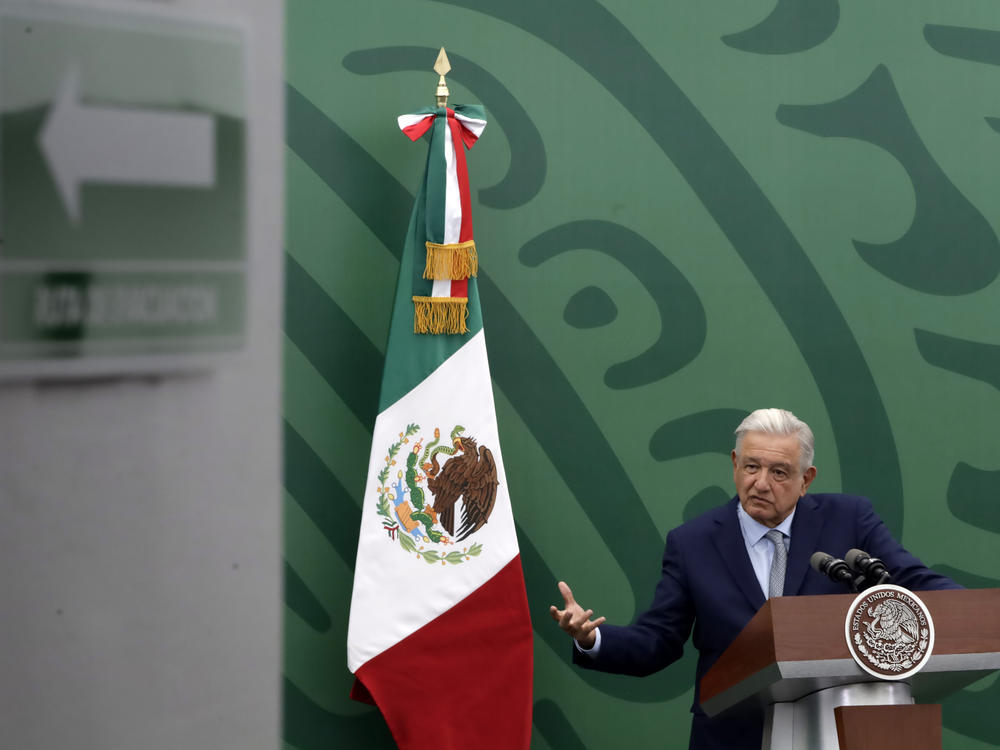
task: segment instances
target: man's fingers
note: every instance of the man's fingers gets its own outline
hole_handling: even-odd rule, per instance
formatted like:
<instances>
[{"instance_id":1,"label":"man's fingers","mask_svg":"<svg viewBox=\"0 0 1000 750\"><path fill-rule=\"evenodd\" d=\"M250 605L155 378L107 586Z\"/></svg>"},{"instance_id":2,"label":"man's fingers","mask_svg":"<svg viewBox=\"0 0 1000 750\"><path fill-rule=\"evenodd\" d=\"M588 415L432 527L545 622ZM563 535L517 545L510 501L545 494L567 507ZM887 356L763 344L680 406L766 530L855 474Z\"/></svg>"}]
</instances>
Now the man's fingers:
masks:
<instances>
[{"instance_id":1,"label":"man's fingers","mask_svg":"<svg viewBox=\"0 0 1000 750\"><path fill-rule=\"evenodd\" d=\"M571 626L572 620L572 612L568 609L563 611L562 615L559 622L561 628L568 630Z\"/></svg>"},{"instance_id":2,"label":"man's fingers","mask_svg":"<svg viewBox=\"0 0 1000 750\"><path fill-rule=\"evenodd\" d=\"M561 581L558 584L559 591L563 597L567 607L575 603L574 597L570 588L565 582Z\"/></svg>"},{"instance_id":3,"label":"man's fingers","mask_svg":"<svg viewBox=\"0 0 1000 750\"><path fill-rule=\"evenodd\" d=\"M558 581L558 588L565 601L565 609L560 609L554 605L550 605L550 614L557 622L561 628L575 638L582 636L588 636L597 627L605 622L605 618L601 617L593 621L589 620L595 614L592 609L585 610L575 601L571 588L563 581Z\"/></svg>"},{"instance_id":4,"label":"man's fingers","mask_svg":"<svg viewBox=\"0 0 1000 750\"><path fill-rule=\"evenodd\" d=\"M591 621L589 620L583 624L583 625L580 629L580 633L587 634L594 630L606 621L606 617L600 617L595 620Z\"/></svg>"}]
</instances>

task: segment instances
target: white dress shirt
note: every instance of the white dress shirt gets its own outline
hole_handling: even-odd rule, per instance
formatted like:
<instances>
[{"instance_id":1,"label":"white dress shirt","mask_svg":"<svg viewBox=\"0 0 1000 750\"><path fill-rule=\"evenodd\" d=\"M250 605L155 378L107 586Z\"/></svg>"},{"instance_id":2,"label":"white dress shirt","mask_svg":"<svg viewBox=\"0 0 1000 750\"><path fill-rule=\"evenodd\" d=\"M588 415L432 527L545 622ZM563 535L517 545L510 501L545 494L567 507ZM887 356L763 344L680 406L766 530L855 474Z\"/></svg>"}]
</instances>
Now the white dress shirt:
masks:
<instances>
[{"instance_id":1,"label":"white dress shirt","mask_svg":"<svg viewBox=\"0 0 1000 750\"><path fill-rule=\"evenodd\" d=\"M771 528L760 523L747 514L741 505L737 503L737 515L748 555L756 577L766 600L769 586L770 571L774 554L774 547L771 541L764 536ZM790 531L795 512L794 507L792 512L775 528L782 532L786 553L790 545Z\"/></svg>"}]
</instances>

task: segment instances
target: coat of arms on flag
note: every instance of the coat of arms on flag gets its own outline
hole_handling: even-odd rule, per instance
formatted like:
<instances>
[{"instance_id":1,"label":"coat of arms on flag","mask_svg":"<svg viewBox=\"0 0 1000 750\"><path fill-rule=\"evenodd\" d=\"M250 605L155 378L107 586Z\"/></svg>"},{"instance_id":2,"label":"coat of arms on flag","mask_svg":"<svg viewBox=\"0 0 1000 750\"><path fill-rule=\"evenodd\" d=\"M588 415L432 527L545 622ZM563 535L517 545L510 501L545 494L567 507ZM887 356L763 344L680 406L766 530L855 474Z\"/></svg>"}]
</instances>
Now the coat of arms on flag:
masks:
<instances>
[{"instance_id":1,"label":"coat of arms on flag","mask_svg":"<svg viewBox=\"0 0 1000 750\"><path fill-rule=\"evenodd\" d=\"M456 545L477 531L488 521L496 500L498 483L497 470L491 449L478 445L473 437L462 435L464 428L457 424L450 432L451 442L442 446L440 428L434 428L433 439L424 441L419 426L411 423L399 435L399 439L388 448L384 466L378 477L378 514L384 517L383 525L392 540L398 539L401 548L428 563L459 564L479 555L483 548L479 542L448 550L447 545ZM412 448L406 453L405 466L395 471L395 482L388 481L401 447L412 440ZM460 519L456 526L456 505Z\"/></svg>"},{"instance_id":2,"label":"coat of arms on flag","mask_svg":"<svg viewBox=\"0 0 1000 750\"><path fill-rule=\"evenodd\" d=\"M438 106L399 118L399 125L413 141L429 133L427 165L414 206L402 254L363 503L348 638L348 664L356 679L353 697L377 704L400 748L525 750L530 745L533 636L498 431L476 279L480 258L472 235L471 194L464 155L487 126L482 106L446 105L448 64L443 49L434 70L439 71ZM466 687L448 695L449 711L435 717L432 737L427 736L425 707L412 699L413 678L429 673L450 675Z\"/></svg>"}]
</instances>

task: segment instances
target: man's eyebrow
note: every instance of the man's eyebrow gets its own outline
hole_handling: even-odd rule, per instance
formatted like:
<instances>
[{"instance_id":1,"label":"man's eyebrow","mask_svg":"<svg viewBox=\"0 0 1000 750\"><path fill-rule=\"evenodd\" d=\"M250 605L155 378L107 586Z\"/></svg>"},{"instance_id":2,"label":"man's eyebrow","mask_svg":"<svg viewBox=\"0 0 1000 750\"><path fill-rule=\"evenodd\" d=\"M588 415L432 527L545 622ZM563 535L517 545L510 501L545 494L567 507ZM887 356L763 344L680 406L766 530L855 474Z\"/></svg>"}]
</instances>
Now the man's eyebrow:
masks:
<instances>
[{"instance_id":1,"label":"man's eyebrow","mask_svg":"<svg viewBox=\"0 0 1000 750\"><path fill-rule=\"evenodd\" d=\"M779 468L789 470L793 466L789 463L784 461L778 461L771 463L768 462L759 457L747 455L742 458L742 463L756 463L771 468Z\"/></svg>"}]
</instances>

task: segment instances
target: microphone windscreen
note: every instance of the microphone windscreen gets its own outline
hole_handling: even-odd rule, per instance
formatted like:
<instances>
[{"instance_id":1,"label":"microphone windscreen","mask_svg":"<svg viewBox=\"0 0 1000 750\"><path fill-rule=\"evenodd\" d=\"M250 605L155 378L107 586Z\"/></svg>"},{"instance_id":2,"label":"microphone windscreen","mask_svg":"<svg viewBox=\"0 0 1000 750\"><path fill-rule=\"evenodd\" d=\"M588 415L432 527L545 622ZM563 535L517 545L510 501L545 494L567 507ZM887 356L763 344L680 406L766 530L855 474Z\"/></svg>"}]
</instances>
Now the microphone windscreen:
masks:
<instances>
[{"instance_id":1,"label":"microphone windscreen","mask_svg":"<svg viewBox=\"0 0 1000 750\"><path fill-rule=\"evenodd\" d=\"M869 554L860 549L852 548L845 555L845 561L852 569L857 570L858 568L858 563L863 560L871 558Z\"/></svg>"},{"instance_id":2,"label":"microphone windscreen","mask_svg":"<svg viewBox=\"0 0 1000 750\"><path fill-rule=\"evenodd\" d=\"M817 572L825 574L825 569L834 558L827 553L821 551L817 551L810 557L810 566Z\"/></svg>"}]
</instances>

